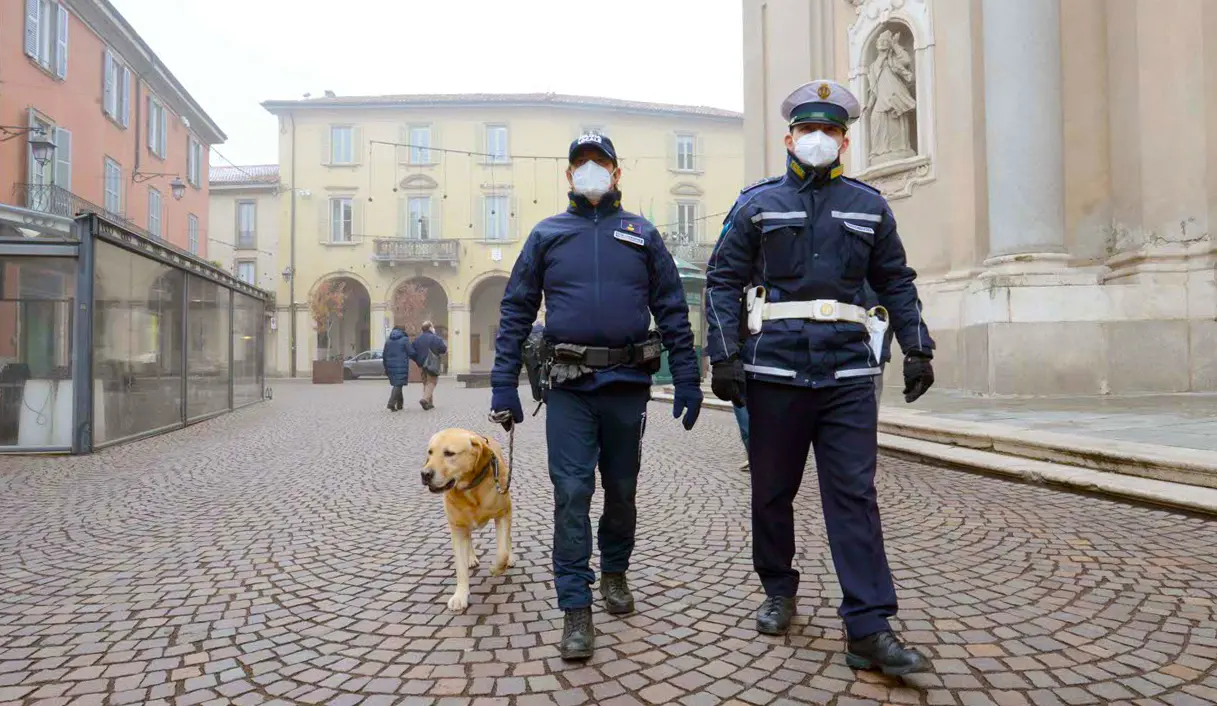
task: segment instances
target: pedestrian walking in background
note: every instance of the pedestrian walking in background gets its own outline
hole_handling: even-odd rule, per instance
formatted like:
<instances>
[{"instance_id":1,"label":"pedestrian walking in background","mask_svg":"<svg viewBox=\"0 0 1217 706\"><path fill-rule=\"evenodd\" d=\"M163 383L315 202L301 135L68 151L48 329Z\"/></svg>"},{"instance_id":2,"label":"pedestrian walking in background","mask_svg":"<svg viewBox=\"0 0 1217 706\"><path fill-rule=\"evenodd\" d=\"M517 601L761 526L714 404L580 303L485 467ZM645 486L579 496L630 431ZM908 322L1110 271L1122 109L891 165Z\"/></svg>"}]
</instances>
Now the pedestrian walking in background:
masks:
<instances>
[{"instance_id":1,"label":"pedestrian walking in background","mask_svg":"<svg viewBox=\"0 0 1217 706\"><path fill-rule=\"evenodd\" d=\"M429 411L434 408L433 397L441 369L439 356L446 354L448 349L446 343L434 330L432 322L427 321L422 324L420 335L412 342L415 354L414 359L421 369L422 377L423 393L419 403L423 409Z\"/></svg>"},{"instance_id":2,"label":"pedestrian walking in background","mask_svg":"<svg viewBox=\"0 0 1217 706\"><path fill-rule=\"evenodd\" d=\"M386 374L392 387L387 407L391 411L400 411L403 407L403 389L408 383L410 360L415 358L415 351L403 327L399 325L394 327L384 345L382 353L382 358Z\"/></svg>"}]
</instances>

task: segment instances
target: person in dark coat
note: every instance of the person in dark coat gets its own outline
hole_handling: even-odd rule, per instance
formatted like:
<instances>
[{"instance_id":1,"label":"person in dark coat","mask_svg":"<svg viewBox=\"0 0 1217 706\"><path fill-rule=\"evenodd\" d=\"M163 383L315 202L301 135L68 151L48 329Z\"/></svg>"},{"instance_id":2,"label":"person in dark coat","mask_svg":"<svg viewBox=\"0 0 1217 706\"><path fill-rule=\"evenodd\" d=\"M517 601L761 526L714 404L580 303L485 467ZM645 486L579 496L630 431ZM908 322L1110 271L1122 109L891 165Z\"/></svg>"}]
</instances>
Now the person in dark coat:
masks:
<instances>
[{"instance_id":1,"label":"person in dark coat","mask_svg":"<svg viewBox=\"0 0 1217 706\"><path fill-rule=\"evenodd\" d=\"M384 345L382 356L384 367L392 388L387 407L390 411L400 411L403 407L403 393L402 388L408 384L409 370L409 362L416 357L415 351L403 327L395 325Z\"/></svg>"},{"instance_id":2,"label":"person in dark coat","mask_svg":"<svg viewBox=\"0 0 1217 706\"><path fill-rule=\"evenodd\" d=\"M423 395L419 402L421 407L428 411L434 408L433 395L438 382L438 357L447 353L448 349L446 343L435 331L432 323L428 321L422 324L421 328L422 332L415 339L413 343L415 354L414 359L422 372ZM435 371L428 371L425 364L430 353L435 354L437 367Z\"/></svg>"}]
</instances>

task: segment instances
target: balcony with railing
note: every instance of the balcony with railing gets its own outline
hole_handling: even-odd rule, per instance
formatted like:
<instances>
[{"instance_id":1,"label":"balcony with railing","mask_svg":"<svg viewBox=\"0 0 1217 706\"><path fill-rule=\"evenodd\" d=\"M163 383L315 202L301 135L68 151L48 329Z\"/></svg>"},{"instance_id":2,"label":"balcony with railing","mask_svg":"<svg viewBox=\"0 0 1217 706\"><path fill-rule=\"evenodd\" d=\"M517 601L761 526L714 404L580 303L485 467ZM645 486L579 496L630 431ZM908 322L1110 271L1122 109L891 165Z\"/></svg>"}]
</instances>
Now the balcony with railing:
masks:
<instances>
[{"instance_id":1,"label":"balcony with railing","mask_svg":"<svg viewBox=\"0 0 1217 706\"><path fill-rule=\"evenodd\" d=\"M111 212L78 196L67 189L52 184L34 184L18 183L14 185L13 202L26 208L54 215L72 218L85 213L97 213L124 224L130 222L122 214Z\"/></svg>"},{"instance_id":2,"label":"balcony with railing","mask_svg":"<svg viewBox=\"0 0 1217 706\"><path fill-rule=\"evenodd\" d=\"M454 265L459 261L459 240L430 240L395 237L373 239L373 249L372 260L387 265L414 263L450 263Z\"/></svg>"},{"instance_id":3,"label":"balcony with railing","mask_svg":"<svg viewBox=\"0 0 1217 706\"><path fill-rule=\"evenodd\" d=\"M703 268L708 262L714 248L714 244L684 242L676 242L668 241L667 247L671 254L676 258L684 260Z\"/></svg>"}]
</instances>

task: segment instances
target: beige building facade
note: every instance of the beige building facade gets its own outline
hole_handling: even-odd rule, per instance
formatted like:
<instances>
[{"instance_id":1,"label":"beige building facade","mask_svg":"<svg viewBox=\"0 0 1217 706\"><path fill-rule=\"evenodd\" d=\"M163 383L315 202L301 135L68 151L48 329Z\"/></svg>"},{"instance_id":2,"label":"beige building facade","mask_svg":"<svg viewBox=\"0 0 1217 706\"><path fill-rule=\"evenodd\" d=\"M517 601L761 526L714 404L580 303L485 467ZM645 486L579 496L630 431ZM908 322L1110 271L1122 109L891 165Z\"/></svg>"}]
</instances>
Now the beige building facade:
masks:
<instances>
[{"instance_id":1,"label":"beige building facade","mask_svg":"<svg viewBox=\"0 0 1217 706\"><path fill-rule=\"evenodd\" d=\"M232 273L236 278L266 291L275 291L282 280L278 260L281 200L285 197L280 183L278 165L213 166L209 174L210 187L208 212L209 234L209 259L217 266ZM265 369L269 375L280 375L277 316L268 323L265 350Z\"/></svg>"},{"instance_id":2,"label":"beige building facade","mask_svg":"<svg viewBox=\"0 0 1217 706\"><path fill-rule=\"evenodd\" d=\"M881 189L891 204L918 280L926 318L938 344L936 370L940 386L994 394L1144 393L1217 390L1217 253L1211 231L1217 216L1217 3L1193 0L744 0L746 175L753 180L783 169L781 101L794 87L813 78L830 77L852 88L864 106L863 116L852 129L846 172Z\"/></svg>"},{"instance_id":3,"label":"beige building facade","mask_svg":"<svg viewBox=\"0 0 1217 706\"><path fill-rule=\"evenodd\" d=\"M723 110L549 94L341 97L329 94L321 98L263 103L280 121L279 237L277 247L277 336L281 374L305 374L316 360L379 350L394 322L395 301L402 285L413 282L426 290L425 316L449 342L448 373L486 372L491 367L501 298L519 250L535 223L568 207L567 152L571 140L589 130L610 136L621 158L623 207L647 217L665 233L673 255L697 265L705 264L726 212L743 184L743 115ZM310 297L319 284L335 279L346 284L344 315L328 332L318 331L309 310Z\"/></svg>"}]
</instances>

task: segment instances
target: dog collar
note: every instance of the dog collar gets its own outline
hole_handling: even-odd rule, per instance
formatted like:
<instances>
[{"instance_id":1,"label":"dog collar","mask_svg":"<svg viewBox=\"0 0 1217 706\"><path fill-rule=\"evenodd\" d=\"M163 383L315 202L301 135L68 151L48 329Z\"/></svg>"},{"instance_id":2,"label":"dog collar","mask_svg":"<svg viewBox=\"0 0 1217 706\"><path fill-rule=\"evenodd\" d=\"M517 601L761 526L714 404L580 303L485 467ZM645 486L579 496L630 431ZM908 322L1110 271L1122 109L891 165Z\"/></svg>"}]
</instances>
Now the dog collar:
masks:
<instances>
[{"instance_id":1,"label":"dog collar","mask_svg":"<svg viewBox=\"0 0 1217 706\"><path fill-rule=\"evenodd\" d=\"M497 483L497 480L499 475L498 462L497 456L492 453L490 462L482 469L479 472L471 482L462 490L466 491L471 490L484 482L488 475L493 471ZM483 438L489 446L489 440L485 437Z\"/></svg>"}]
</instances>

